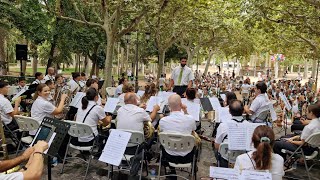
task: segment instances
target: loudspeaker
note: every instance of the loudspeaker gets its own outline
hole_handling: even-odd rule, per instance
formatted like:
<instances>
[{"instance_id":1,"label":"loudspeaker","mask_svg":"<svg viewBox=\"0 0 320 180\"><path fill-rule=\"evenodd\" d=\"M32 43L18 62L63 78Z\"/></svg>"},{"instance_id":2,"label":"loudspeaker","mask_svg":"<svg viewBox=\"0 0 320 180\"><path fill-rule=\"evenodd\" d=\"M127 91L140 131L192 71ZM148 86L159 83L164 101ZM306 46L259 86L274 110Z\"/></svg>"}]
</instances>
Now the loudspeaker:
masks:
<instances>
[{"instance_id":1,"label":"loudspeaker","mask_svg":"<svg viewBox=\"0 0 320 180\"><path fill-rule=\"evenodd\" d=\"M20 44L16 44L16 60L27 60L27 55L28 49L27 45Z\"/></svg>"}]
</instances>

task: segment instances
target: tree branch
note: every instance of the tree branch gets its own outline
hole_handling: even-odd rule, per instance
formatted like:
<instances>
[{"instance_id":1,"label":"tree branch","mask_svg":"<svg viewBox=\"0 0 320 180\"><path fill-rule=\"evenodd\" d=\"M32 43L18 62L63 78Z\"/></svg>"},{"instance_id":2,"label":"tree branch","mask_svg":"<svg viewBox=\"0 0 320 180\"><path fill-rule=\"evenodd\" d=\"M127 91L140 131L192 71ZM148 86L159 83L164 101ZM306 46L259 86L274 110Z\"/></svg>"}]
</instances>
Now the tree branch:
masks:
<instances>
[{"instance_id":1,"label":"tree branch","mask_svg":"<svg viewBox=\"0 0 320 180\"><path fill-rule=\"evenodd\" d=\"M67 20L79 23L86 24L92 26L96 26L102 28L104 28L103 25L102 25L98 23L91 22L79 20L74 18L62 16L58 15L58 16L57 18L65 20Z\"/></svg>"},{"instance_id":2,"label":"tree branch","mask_svg":"<svg viewBox=\"0 0 320 180\"><path fill-rule=\"evenodd\" d=\"M308 4L316 6L318 8L320 8L320 0L304 0L304 2L308 3Z\"/></svg>"},{"instance_id":3,"label":"tree branch","mask_svg":"<svg viewBox=\"0 0 320 180\"><path fill-rule=\"evenodd\" d=\"M120 38L127 33L128 33L134 30L135 26L136 27L143 17L147 12L146 8L145 10L144 8L141 13L131 21L130 25L126 28L123 29L118 33L117 38Z\"/></svg>"},{"instance_id":4,"label":"tree branch","mask_svg":"<svg viewBox=\"0 0 320 180\"><path fill-rule=\"evenodd\" d=\"M315 43L310 40L306 38L299 34L296 34L296 36L300 38L306 42L308 44L317 52L318 50L318 48L316 44L313 44Z\"/></svg>"}]
</instances>

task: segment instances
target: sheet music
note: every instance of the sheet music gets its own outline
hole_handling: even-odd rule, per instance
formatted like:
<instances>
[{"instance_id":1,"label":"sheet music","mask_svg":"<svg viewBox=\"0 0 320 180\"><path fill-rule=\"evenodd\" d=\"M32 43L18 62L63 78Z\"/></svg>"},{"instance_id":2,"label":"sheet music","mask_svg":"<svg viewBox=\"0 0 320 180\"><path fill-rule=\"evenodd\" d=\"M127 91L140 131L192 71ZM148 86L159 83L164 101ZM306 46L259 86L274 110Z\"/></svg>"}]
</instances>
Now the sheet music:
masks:
<instances>
[{"instance_id":1,"label":"sheet music","mask_svg":"<svg viewBox=\"0 0 320 180\"><path fill-rule=\"evenodd\" d=\"M259 123L228 123L228 144L229 150L246 150L248 151L253 150L252 139L251 141L252 137L254 131L257 126L263 125L265 124Z\"/></svg>"},{"instance_id":2,"label":"sheet music","mask_svg":"<svg viewBox=\"0 0 320 180\"><path fill-rule=\"evenodd\" d=\"M162 97L152 96L151 96L147 104L146 111L152 112L153 110L153 106L155 105L159 105L160 107L160 111L159 109L158 113L162 113L163 108L165 101Z\"/></svg>"},{"instance_id":3,"label":"sheet music","mask_svg":"<svg viewBox=\"0 0 320 180\"><path fill-rule=\"evenodd\" d=\"M229 168L225 168L217 167L210 166L210 176L211 178L220 179L233 180L237 180L239 179L239 175L240 175L238 170Z\"/></svg>"},{"instance_id":4,"label":"sheet music","mask_svg":"<svg viewBox=\"0 0 320 180\"><path fill-rule=\"evenodd\" d=\"M274 108L272 103L271 102L268 104L271 116L272 121L276 121L277 119L277 115Z\"/></svg>"},{"instance_id":5,"label":"sheet music","mask_svg":"<svg viewBox=\"0 0 320 180\"><path fill-rule=\"evenodd\" d=\"M131 135L131 133L122 131L121 130L113 129L110 134L103 151L99 159L99 161L100 161L117 166L119 166L121 162L123 156L127 145L130 139Z\"/></svg>"},{"instance_id":6,"label":"sheet music","mask_svg":"<svg viewBox=\"0 0 320 180\"><path fill-rule=\"evenodd\" d=\"M118 98L114 98L108 97L106 103L104 107L104 110L105 112L114 113L115 110L119 101L119 100Z\"/></svg>"},{"instance_id":7,"label":"sheet music","mask_svg":"<svg viewBox=\"0 0 320 180\"><path fill-rule=\"evenodd\" d=\"M136 95L140 97L140 98L144 95L145 91L139 90L138 90L136 94L138 94Z\"/></svg>"},{"instance_id":8,"label":"sheet music","mask_svg":"<svg viewBox=\"0 0 320 180\"><path fill-rule=\"evenodd\" d=\"M221 107L217 110L220 111L217 113L219 113L218 117L219 115L219 120L217 120L221 123L223 123L227 122L227 121L232 119L232 115L230 114L229 109L228 107Z\"/></svg>"},{"instance_id":9,"label":"sheet music","mask_svg":"<svg viewBox=\"0 0 320 180\"><path fill-rule=\"evenodd\" d=\"M220 95L224 102L226 99L226 95L224 94L220 94Z\"/></svg>"},{"instance_id":10,"label":"sheet music","mask_svg":"<svg viewBox=\"0 0 320 180\"><path fill-rule=\"evenodd\" d=\"M200 119L200 104L188 101L186 98L182 98L181 101L182 99L182 104L186 105L187 106L187 110L188 114L192 116L196 121L199 121Z\"/></svg>"},{"instance_id":11,"label":"sheet music","mask_svg":"<svg viewBox=\"0 0 320 180\"><path fill-rule=\"evenodd\" d=\"M209 98L209 99L212 106L215 111L218 111L221 106L221 105L217 97L213 97Z\"/></svg>"},{"instance_id":12,"label":"sheet music","mask_svg":"<svg viewBox=\"0 0 320 180\"><path fill-rule=\"evenodd\" d=\"M73 99L72 100L72 101L69 106L72 106L78 108L79 104L81 101L81 100L85 95L85 93L81 92L77 92L77 93Z\"/></svg>"},{"instance_id":13,"label":"sheet music","mask_svg":"<svg viewBox=\"0 0 320 180\"><path fill-rule=\"evenodd\" d=\"M241 180L258 180L256 179L263 180L272 180L272 174L269 172L255 171L243 170L239 178Z\"/></svg>"},{"instance_id":14,"label":"sheet music","mask_svg":"<svg viewBox=\"0 0 320 180\"><path fill-rule=\"evenodd\" d=\"M281 91L279 94L279 95L281 99L284 103L287 110L291 110L292 107L287 98Z\"/></svg>"},{"instance_id":15,"label":"sheet music","mask_svg":"<svg viewBox=\"0 0 320 180\"><path fill-rule=\"evenodd\" d=\"M48 151L56 135L56 134L54 131L48 143L48 149L44 151L44 154L47 154Z\"/></svg>"},{"instance_id":16,"label":"sheet music","mask_svg":"<svg viewBox=\"0 0 320 180\"><path fill-rule=\"evenodd\" d=\"M16 101L14 100L16 99L20 96L25 92L27 91L24 89L23 89L12 98L12 102Z\"/></svg>"},{"instance_id":17,"label":"sheet music","mask_svg":"<svg viewBox=\"0 0 320 180\"><path fill-rule=\"evenodd\" d=\"M159 97L163 99L164 100L168 100L169 96L170 96L172 95L177 93L173 92L169 92L163 91L159 91L157 95L157 97Z\"/></svg>"}]
</instances>

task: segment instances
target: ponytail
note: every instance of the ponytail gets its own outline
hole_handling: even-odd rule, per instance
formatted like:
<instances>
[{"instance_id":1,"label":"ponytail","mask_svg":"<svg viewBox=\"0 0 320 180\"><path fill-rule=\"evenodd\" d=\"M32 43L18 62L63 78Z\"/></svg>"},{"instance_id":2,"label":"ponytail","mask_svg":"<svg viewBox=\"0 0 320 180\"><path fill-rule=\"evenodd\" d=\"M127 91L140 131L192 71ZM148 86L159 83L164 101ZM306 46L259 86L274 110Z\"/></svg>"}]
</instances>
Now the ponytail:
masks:
<instances>
[{"instance_id":1,"label":"ponytail","mask_svg":"<svg viewBox=\"0 0 320 180\"><path fill-rule=\"evenodd\" d=\"M82 109L85 110L88 106L89 100L88 102L87 96L84 96L81 101L82 103Z\"/></svg>"},{"instance_id":2,"label":"ponytail","mask_svg":"<svg viewBox=\"0 0 320 180\"><path fill-rule=\"evenodd\" d=\"M259 126L255 129L252 137L252 141L256 150L257 151L253 152L252 159L255 161L256 165L256 170L266 170L271 168L272 164L271 165L272 153L272 148L274 143L275 137L273 130L269 127L265 125L260 125L262 126Z\"/></svg>"}]
</instances>

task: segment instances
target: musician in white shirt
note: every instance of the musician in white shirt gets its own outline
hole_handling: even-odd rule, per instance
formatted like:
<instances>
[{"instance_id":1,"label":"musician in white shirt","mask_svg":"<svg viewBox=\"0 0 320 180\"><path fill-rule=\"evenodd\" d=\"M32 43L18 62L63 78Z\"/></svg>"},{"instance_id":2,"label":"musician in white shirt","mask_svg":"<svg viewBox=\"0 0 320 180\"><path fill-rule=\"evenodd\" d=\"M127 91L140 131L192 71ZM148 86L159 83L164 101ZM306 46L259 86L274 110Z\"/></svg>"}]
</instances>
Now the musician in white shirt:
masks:
<instances>
[{"instance_id":1,"label":"musician in white shirt","mask_svg":"<svg viewBox=\"0 0 320 180\"><path fill-rule=\"evenodd\" d=\"M37 84L44 83L43 80L44 78L43 73L39 72L36 72L35 75L35 80L31 83L33 84Z\"/></svg>"},{"instance_id":2,"label":"musician in white shirt","mask_svg":"<svg viewBox=\"0 0 320 180\"><path fill-rule=\"evenodd\" d=\"M272 175L272 180L281 180L284 173L283 164L284 166L284 159L279 155L272 152L272 148L275 142L275 136L273 130L269 127L265 125L261 125L256 128L253 133L252 140L255 150L249 152L241 155L237 157L234 168L241 171L244 170L268 170Z\"/></svg>"},{"instance_id":3,"label":"musician in white shirt","mask_svg":"<svg viewBox=\"0 0 320 180\"><path fill-rule=\"evenodd\" d=\"M258 82L256 85L255 89L255 93L256 97L255 98L252 102L250 108L247 106L244 107L246 113L248 114L252 114L251 120L255 120L258 115L262 112L268 109L269 100L266 95L267 87L265 83L263 82ZM257 122L261 121L263 120L259 120Z\"/></svg>"},{"instance_id":4,"label":"musician in white shirt","mask_svg":"<svg viewBox=\"0 0 320 180\"><path fill-rule=\"evenodd\" d=\"M28 90L28 86L26 86L26 82L25 78L21 77L20 76L18 84L17 93L18 93L23 90Z\"/></svg>"},{"instance_id":5,"label":"musician in white shirt","mask_svg":"<svg viewBox=\"0 0 320 180\"><path fill-rule=\"evenodd\" d=\"M43 82L44 80L44 83L49 80L53 81L54 83L55 79L55 78L54 74L55 76L54 68L53 67L49 67L48 70L48 74L44 77Z\"/></svg>"},{"instance_id":6,"label":"musician in white shirt","mask_svg":"<svg viewBox=\"0 0 320 180\"><path fill-rule=\"evenodd\" d=\"M8 94L9 89L9 85L7 82L1 81L0 82L0 109L1 121L5 124L6 124L9 129L13 131L19 128L17 124L13 118L14 116L19 114L19 106L21 101L21 97L19 97L15 100L14 109L11 104L11 102L4 96Z\"/></svg>"},{"instance_id":7,"label":"musician in white shirt","mask_svg":"<svg viewBox=\"0 0 320 180\"><path fill-rule=\"evenodd\" d=\"M34 118L41 123L44 118L47 117L52 117L53 119L53 116L62 113L64 107L64 103L66 98L68 95L67 94L63 94L61 95L61 99L58 107L56 107L51 103L50 102L48 98L49 98L50 94L50 88L45 84L39 84L36 90L35 97L36 100L34 102L31 109L31 117ZM29 134L31 135L35 135L36 131L30 131Z\"/></svg>"},{"instance_id":8,"label":"musician in white shirt","mask_svg":"<svg viewBox=\"0 0 320 180\"><path fill-rule=\"evenodd\" d=\"M81 78L80 73L78 72L73 72L72 75L72 80L69 81L68 84L70 86L70 90L73 94L77 94L75 93L80 91L82 87L80 86L79 82Z\"/></svg>"},{"instance_id":9,"label":"musician in white shirt","mask_svg":"<svg viewBox=\"0 0 320 180\"><path fill-rule=\"evenodd\" d=\"M144 124L143 123L147 121L153 121L156 117L157 113L160 109L159 105L155 105L151 114L150 115L142 108L138 106L138 98L135 93L131 92L125 94L124 99L125 105L124 105L120 108L119 109L117 113L117 129L124 129L133 130L137 131L144 132L143 129Z\"/></svg>"},{"instance_id":10,"label":"musician in white shirt","mask_svg":"<svg viewBox=\"0 0 320 180\"><path fill-rule=\"evenodd\" d=\"M76 119L76 122L84 123L90 126L96 138L98 136L98 132L97 125L100 120L103 124L105 126L109 124L111 120L111 116L106 116L104 110L101 106L97 105L97 102L99 98L98 95L98 91L94 88L90 87L86 92L86 96L82 98L81 103L82 107L78 108ZM92 135L88 135L90 136L76 138L72 138L71 143L71 144L81 146L90 146L92 145L94 141L94 136Z\"/></svg>"},{"instance_id":11,"label":"musician in white shirt","mask_svg":"<svg viewBox=\"0 0 320 180\"><path fill-rule=\"evenodd\" d=\"M192 72L191 68L190 68L186 66L187 62L187 58L186 57L182 57L181 59L180 57L180 66L177 67L173 69L171 76L171 80L168 89L169 91L173 86L173 92L175 92L181 96L182 97L185 92L187 88L191 88L192 87L192 83L194 79L194 76Z\"/></svg>"},{"instance_id":12,"label":"musician in white shirt","mask_svg":"<svg viewBox=\"0 0 320 180\"><path fill-rule=\"evenodd\" d=\"M117 87L115 91L115 97L117 97L122 94L122 91L123 85L128 83L127 80L128 79L122 78L119 80L119 85Z\"/></svg>"}]
</instances>

